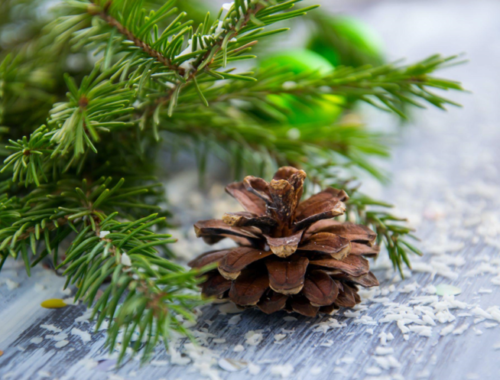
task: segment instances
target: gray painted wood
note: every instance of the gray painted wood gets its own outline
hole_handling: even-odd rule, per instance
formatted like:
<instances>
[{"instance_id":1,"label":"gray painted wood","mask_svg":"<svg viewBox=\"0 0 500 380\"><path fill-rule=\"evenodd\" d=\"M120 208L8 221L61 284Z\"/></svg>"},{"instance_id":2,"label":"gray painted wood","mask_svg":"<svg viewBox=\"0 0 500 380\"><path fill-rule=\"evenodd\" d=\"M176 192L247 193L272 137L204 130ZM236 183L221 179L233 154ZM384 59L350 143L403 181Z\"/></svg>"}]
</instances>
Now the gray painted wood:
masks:
<instances>
[{"instance_id":1,"label":"gray painted wood","mask_svg":"<svg viewBox=\"0 0 500 380\"><path fill-rule=\"evenodd\" d=\"M485 309L500 304L500 289L490 281L498 273L499 231L483 231L494 226L500 210L498 199L500 160L500 109L496 104L499 98L500 70L498 71L500 26L496 18L500 12L500 3L492 1L414 1L371 4L350 10L380 30L393 57L405 56L414 60L435 52L452 53L466 51L471 61L468 65L448 70L446 76L462 80L475 94L455 96L466 108L443 113L433 110L417 115L415 128L405 130L400 136L400 144L388 168L394 173L394 181L386 190L369 183L367 188L397 205L417 222L422 243L427 255L417 267L425 270L425 263L454 260L449 276L418 272L403 282L394 283L397 290L415 282L421 287L409 294L388 291L391 279L383 280L381 289L388 290L387 298L406 306L415 296L425 295L423 288L428 285L453 284L463 290L457 299ZM407 341L395 323L380 323L387 305L367 302L368 309L360 314L373 318L377 325L356 324L356 319L343 317L343 312L333 317L346 327L316 333L316 324L329 319L325 317L312 320L298 316L296 321L285 321L282 314L267 316L254 310L241 313L241 322L228 327L228 320L233 316L220 313L218 304L205 307L195 330L203 329L226 342L217 344L210 337L206 346L221 358L232 358L254 363L261 367L260 378L272 378L271 367L278 364L291 364L294 368L292 379L500 379L500 352L493 349L500 341L500 327L486 328L488 321L474 323L475 316L458 316L472 309L452 311L456 317L455 326L470 325L462 334L441 336L440 331L446 324L433 327L430 338L410 333ZM53 378L68 379L146 378L151 379L196 379L205 377L194 366L162 365L170 359L164 349L158 349L154 364L141 368L134 359L116 372L103 370L102 366L91 369L84 363L87 358L95 361L107 358L103 348L104 332L95 333L88 344L69 332L74 328L91 331L91 324L74 321L86 311L82 304L57 310L44 310L38 304L47 298L67 297L60 292L64 280L39 267L28 280L20 263L11 263L0 276L0 284L8 278L20 284L19 288L8 290L6 284L0 285L0 349L5 353L0 359L0 378L21 379ZM400 365L396 368L383 369L380 375L370 375L369 367L377 367L375 351L380 345L379 333L392 333L395 338L386 345L394 349L393 356ZM52 334L40 325L55 325L68 334L68 345L56 349L54 339L46 338L40 343L30 343L32 339ZM247 370L231 373L215 366L221 379L255 379ZM245 333L262 329L263 341L256 346L245 344ZM374 114L374 123L381 128L395 120ZM276 344L274 335L282 333L284 328L287 337ZM492 269L496 273L480 274L477 269ZM385 279L386 270L380 268L376 275ZM233 352L238 343L246 348L241 352ZM492 290L492 293L478 293L481 288ZM463 207L466 200L470 208Z\"/></svg>"}]
</instances>

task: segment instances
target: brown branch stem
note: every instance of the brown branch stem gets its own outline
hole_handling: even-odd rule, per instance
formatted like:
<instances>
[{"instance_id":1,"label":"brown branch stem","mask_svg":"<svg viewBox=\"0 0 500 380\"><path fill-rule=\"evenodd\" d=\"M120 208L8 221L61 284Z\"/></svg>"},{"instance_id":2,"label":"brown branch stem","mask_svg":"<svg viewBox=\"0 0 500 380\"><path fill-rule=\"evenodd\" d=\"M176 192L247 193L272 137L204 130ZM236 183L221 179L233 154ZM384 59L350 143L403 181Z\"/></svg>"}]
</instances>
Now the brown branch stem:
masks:
<instances>
[{"instance_id":1,"label":"brown branch stem","mask_svg":"<svg viewBox=\"0 0 500 380\"><path fill-rule=\"evenodd\" d=\"M265 7L259 3L253 10L249 8L241 23L236 23L225 33L219 36L215 44L201 57L197 61L188 77L183 82L179 81L167 95L157 98L155 102L156 106L162 105L170 102L175 91L179 86L184 87L190 83L200 72L199 67L210 55L215 47L217 49L213 54L212 61L205 65L203 69L207 70L213 62L217 54L222 48L223 41L227 38L229 40L237 36L239 31L247 25L253 16ZM169 59L136 36L116 19L109 14L108 11L111 5L111 0L102 8L94 9L89 9L89 13L99 16L109 25L114 28L148 55L155 59L166 67L177 72L180 76L184 76L188 73L184 68L172 63ZM244 49L255 44L256 41L239 48Z\"/></svg>"},{"instance_id":2,"label":"brown branch stem","mask_svg":"<svg viewBox=\"0 0 500 380\"><path fill-rule=\"evenodd\" d=\"M193 70L189 76L184 83L178 82L176 87L179 86L185 87L188 84L198 75L199 71L199 67L208 57L211 53L211 50L208 50L198 61L197 65L193 67ZM254 15L260 11L264 7L259 4L252 11L247 13L241 25L240 24L240 29L244 28L250 20L252 15ZM218 39L216 44L212 46L212 49L217 46L217 51L213 55L212 61L205 66L203 70L207 70L213 62L217 54L222 48L222 44L225 38L222 34ZM157 104L163 104L168 103L171 99L175 91L175 86L167 96L158 98L157 100ZM236 28L236 22L227 32L226 37L229 34L228 40L234 38L238 35L238 31ZM245 45L245 46L238 48L240 49L244 49L255 44L258 41L256 41Z\"/></svg>"},{"instance_id":3,"label":"brown branch stem","mask_svg":"<svg viewBox=\"0 0 500 380\"><path fill-rule=\"evenodd\" d=\"M185 70L177 65L173 64L170 60L161 53L153 48L148 44L143 41L137 37L129 30L117 20L106 12L109 6L107 6L100 10L99 11L89 10L90 14L97 15L100 17L109 25L117 30L121 34L134 43L134 45L138 47L151 57L155 59L166 67L172 70L176 71L181 75L185 75Z\"/></svg>"}]
</instances>

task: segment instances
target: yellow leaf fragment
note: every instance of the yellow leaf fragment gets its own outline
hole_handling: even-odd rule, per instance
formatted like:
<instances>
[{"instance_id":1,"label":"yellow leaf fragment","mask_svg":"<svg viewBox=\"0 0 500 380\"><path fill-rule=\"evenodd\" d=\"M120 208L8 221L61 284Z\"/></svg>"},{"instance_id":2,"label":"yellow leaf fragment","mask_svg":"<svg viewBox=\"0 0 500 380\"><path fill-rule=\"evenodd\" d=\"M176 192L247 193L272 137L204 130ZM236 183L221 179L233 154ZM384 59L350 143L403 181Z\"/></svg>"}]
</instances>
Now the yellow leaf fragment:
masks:
<instances>
[{"instance_id":1,"label":"yellow leaf fragment","mask_svg":"<svg viewBox=\"0 0 500 380\"><path fill-rule=\"evenodd\" d=\"M68 305L61 299L49 299L42 302L41 305L43 308L52 309L56 309L64 307Z\"/></svg>"}]
</instances>

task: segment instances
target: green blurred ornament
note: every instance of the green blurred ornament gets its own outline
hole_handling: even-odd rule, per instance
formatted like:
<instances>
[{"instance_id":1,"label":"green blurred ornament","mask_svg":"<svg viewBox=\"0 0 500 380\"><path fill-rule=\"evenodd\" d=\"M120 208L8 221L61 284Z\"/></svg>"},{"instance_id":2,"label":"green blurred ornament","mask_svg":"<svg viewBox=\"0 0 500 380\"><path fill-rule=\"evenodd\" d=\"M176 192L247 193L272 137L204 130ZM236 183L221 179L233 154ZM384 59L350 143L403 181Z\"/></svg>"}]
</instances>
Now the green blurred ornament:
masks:
<instances>
[{"instance_id":1,"label":"green blurred ornament","mask_svg":"<svg viewBox=\"0 0 500 380\"><path fill-rule=\"evenodd\" d=\"M290 49L273 54L267 55L265 59L261 61L260 67L267 68L273 66L284 67L296 74L300 74L307 71L318 71L323 74L325 74L334 70L334 66L326 59L320 55L310 50L304 49Z\"/></svg>"},{"instance_id":2,"label":"green blurred ornament","mask_svg":"<svg viewBox=\"0 0 500 380\"><path fill-rule=\"evenodd\" d=\"M267 101L285 114L288 124L296 126L310 124L324 125L333 123L339 118L343 111L344 98L336 95L326 94L318 96L313 99L306 99L288 94L282 94L278 95L267 95ZM334 66L321 56L316 53L306 49L291 49L267 56L265 60L261 61L261 68L266 68L275 67L286 68L295 74L300 74L306 72L316 71L322 74L326 74L334 70ZM293 87L293 82L287 84Z\"/></svg>"},{"instance_id":3,"label":"green blurred ornament","mask_svg":"<svg viewBox=\"0 0 500 380\"><path fill-rule=\"evenodd\" d=\"M357 19L346 16L330 16L318 15L313 18L317 30L311 38L308 44L308 48L322 56L335 66L343 65L356 67L368 64L377 65L384 63L383 42L381 38L373 29L363 22Z\"/></svg>"}]
</instances>

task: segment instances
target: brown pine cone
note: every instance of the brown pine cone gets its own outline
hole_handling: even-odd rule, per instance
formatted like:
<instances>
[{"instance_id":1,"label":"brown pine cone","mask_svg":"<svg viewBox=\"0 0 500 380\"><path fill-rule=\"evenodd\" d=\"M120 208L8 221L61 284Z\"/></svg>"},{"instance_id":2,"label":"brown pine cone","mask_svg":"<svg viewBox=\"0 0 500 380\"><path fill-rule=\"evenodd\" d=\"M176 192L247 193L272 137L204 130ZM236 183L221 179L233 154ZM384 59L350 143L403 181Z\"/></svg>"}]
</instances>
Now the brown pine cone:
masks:
<instances>
[{"instance_id":1,"label":"brown pine cone","mask_svg":"<svg viewBox=\"0 0 500 380\"><path fill-rule=\"evenodd\" d=\"M379 247L375 244L376 234L365 226L331 220L345 212L344 201L349 199L344 191L329 188L300 203L306 172L290 167L281 167L270 183L256 177L248 176L241 182L230 184L225 190L240 202L246 211L225 214L221 220L200 221L194 226L198 237L202 237L209 244L213 244L227 237L237 242L238 247L204 253L189 263L192 268L201 268L209 264L217 263L217 269L206 273L206 280L202 285L202 294L207 297L228 298L237 305L243 307L256 306L264 312L269 314L283 309L289 312L293 311L308 316L316 316L318 312L329 313L340 307L352 307L360 302L357 285L369 287L378 285L378 281L369 270L369 262L362 256L373 257L379 253Z\"/></svg>"}]
</instances>

